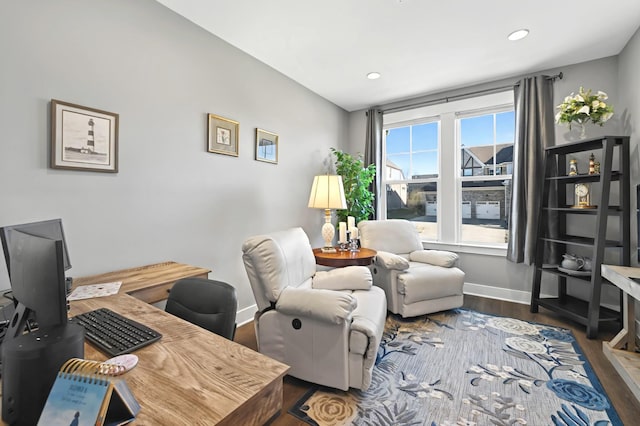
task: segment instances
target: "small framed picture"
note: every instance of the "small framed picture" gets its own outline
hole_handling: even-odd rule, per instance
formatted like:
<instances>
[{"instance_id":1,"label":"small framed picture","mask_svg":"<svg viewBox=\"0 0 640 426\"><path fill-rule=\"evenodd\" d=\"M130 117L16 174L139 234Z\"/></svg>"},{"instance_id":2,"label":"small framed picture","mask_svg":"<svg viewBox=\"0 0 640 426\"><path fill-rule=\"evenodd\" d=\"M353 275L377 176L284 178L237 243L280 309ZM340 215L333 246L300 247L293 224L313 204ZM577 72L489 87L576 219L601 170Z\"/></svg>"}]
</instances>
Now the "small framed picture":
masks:
<instances>
[{"instance_id":1,"label":"small framed picture","mask_svg":"<svg viewBox=\"0 0 640 426\"><path fill-rule=\"evenodd\" d=\"M50 162L51 168L114 173L118 173L118 114L52 99L51 104L51 151Z\"/></svg>"},{"instance_id":2,"label":"small framed picture","mask_svg":"<svg viewBox=\"0 0 640 426\"><path fill-rule=\"evenodd\" d=\"M232 120L213 114L208 114L208 152L234 156L238 156L239 122Z\"/></svg>"},{"instance_id":3,"label":"small framed picture","mask_svg":"<svg viewBox=\"0 0 640 426\"><path fill-rule=\"evenodd\" d=\"M261 129L257 128L256 133L255 160L276 164L278 163L278 135Z\"/></svg>"}]
</instances>

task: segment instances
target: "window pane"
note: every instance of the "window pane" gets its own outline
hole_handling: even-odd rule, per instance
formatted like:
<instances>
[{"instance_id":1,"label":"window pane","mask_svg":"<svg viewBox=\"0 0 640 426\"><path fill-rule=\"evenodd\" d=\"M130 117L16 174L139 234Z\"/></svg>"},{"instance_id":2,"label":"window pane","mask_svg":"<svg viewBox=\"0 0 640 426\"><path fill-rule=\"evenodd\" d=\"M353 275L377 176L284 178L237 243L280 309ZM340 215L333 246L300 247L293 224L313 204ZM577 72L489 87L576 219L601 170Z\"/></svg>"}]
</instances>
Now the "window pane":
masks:
<instances>
[{"instance_id":1,"label":"window pane","mask_svg":"<svg viewBox=\"0 0 640 426\"><path fill-rule=\"evenodd\" d=\"M429 152L416 153L412 155L412 179L422 179L430 177L438 177L438 166L437 162L438 160L437 151L431 151Z\"/></svg>"},{"instance_id":2,"label":"window pane","mask_svg":"<svg viewBox=\"0 0 640 426\"><path fill-rule=\"evenodd\" d=\"M460 142L463 147L479 146L486 145L492 145L494 140L493 135L493 114L460 119Z\"/></svg>"},{"instance_id":3,"label":"window pane","mask_svg":"<svg viewBox=\"0 0 640 426\"><path fill-rule=\"evenodd\" d=\"M387 155L386 168L386 173L387 179L392 180L402 180L407 179L409 172L410 154L406 153L406 154Z\"/></svg>"},{"instance_id":4,"label":"window pane","mask_svg":"<svg viewBox=\"0 0 640 426\"><path fill-rule=\"evenodd\" d=\"M386 179L405 180L438 176L438 121L428 123L397 128L388 129L386 135Z\"/></svg>"},{"instance_id":5,"label":"window pane","mask_svg":"<svg viewBox=\"0 0 640 426\"><path fill-rule=\"evenodd\" d=\"M394 154L403 152L407 154L410 150L410 127L402 127L400 128L395 128L387 130L386 141L386 146L387 154Z\"/></svg>"},{"instance_id":6,"label":"window pane","mask_svg":"<svg viewBox=\"0 0 640 426\"><path fill-rule=\"evenodd\" d=\"M507 111L509 112L500 113L496 114L496 144L508 143L513 144L515 137L515 115L514 111Z\"/></svg>"},{"instance_id":7,"label":"window pane","mask_svg":"<svg viewBox=\"0 0 640 426\"><path fill-rule=\"evenodd\" d=\"M431 182L429 183L407 183L387 185L387 219L406 219L414 222L420 234L422 239L435 241L437 238L437 182Z\"/></svg>"},{"instance_id":8,"label":"window pane","mask_svg":"<svg viewBox=\"0 0 640 426\"><path fill-rule=\"evenodd\" d=\"M412 151L433 150L437 152L438 144L438 122L432 122L419 125L412 126Z\"/></svg>"},{"instance_id":9,"label":"window pane","mask_svg":"<svg viewBox=\"0 0 640 426\"><path fill-rule=\"evenodd\" d=\"M461 214L462 212L461 242L470 243L482 243L503 244L507 242L508 213L510 209L508 203L510 199L511 179L503 181L498 180L466 182L462 182L462 197Z\"/></svg>"}]
</instances>

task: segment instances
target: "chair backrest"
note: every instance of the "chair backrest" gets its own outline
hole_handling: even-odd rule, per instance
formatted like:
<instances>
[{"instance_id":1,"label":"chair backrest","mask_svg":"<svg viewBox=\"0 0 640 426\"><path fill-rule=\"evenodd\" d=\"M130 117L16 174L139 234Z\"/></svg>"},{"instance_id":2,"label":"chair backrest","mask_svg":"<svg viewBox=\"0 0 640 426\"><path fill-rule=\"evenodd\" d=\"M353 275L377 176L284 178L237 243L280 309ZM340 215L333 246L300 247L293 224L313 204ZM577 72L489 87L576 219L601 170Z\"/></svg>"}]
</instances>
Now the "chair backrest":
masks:
<instances>
[{"instance_id":1,"label":"chair backrest","mask_svg":"<svg viewBox=\"0 0 640 426\"><path fill-rule=\"evenodd\" d=\"M237 302L236 289L227 283L201 278L184 278L176 282L171 290L166 304L165 311L231 340L234 338L236 326Z\"/></svg>"},{"instance_id":2,"label":"chair backrest","mask_svg":"<svg viewBox=\"0 0 640 426\"><path fill-rule=\"evenodd\" d=\"M302 228L298 227L265 235L251 237L245 241L242 247L244 264L258 308L261 311L271 306L272 303L277 301L281 291L288 286L298 287L309 283L316 271L315 258L308 237Z\"/></svg>"},{"instance_id":3,"label":"chair backrest","mask_svg":"<svg viewBox=\"0 0 640 426\"><path fill-rule=\"evenodd\" d=\"M386 220L365 220L358 223L361 246L379 251L384 251L396 254L407 254L417 250L423 249L422 243L418 231L410 221L401 219L390 219Z\"/></svg>"}]
</instances>

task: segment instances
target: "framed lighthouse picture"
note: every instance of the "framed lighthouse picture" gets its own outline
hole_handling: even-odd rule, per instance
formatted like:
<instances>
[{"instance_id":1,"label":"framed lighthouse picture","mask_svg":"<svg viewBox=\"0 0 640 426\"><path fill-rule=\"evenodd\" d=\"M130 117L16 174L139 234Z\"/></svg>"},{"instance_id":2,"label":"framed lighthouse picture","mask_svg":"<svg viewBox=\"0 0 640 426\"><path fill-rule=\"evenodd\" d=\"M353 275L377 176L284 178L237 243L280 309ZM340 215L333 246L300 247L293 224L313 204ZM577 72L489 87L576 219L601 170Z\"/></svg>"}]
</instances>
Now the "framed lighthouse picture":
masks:
<instances>
[{"instance_id":1,"label":"framed lighthouse picture","mask_svg":"<svg viewBox=\"0 0 640 426\"><path fill-rule=\"evenodd\" d=\"M66 169L113 173L118 173L118 114L52 99L51 104L51 167L57 169Z\"/></svg>"}]
</instances>

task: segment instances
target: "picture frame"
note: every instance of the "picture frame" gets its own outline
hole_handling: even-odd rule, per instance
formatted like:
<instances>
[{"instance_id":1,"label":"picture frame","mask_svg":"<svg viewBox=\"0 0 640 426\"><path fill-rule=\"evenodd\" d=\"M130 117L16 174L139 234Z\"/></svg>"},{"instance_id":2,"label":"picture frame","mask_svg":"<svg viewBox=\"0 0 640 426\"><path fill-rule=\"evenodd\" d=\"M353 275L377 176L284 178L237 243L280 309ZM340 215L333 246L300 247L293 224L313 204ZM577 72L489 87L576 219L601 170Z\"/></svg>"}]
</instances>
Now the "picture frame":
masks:
<instances>
[{"instance_id":1,"label":"picture frame","mask_svg":"<svg viewBox=\"0 0 640 426\"><path fill-rule=\"evenodd\" d=\"M118 144L119 114L53 99L51 99L51 130L50 167L54 169L60 169L112 173L118 173Z\"/></svg>"},{"instance_id":2,"label":"picture frame","mask_svg":"<svg viewBox=\"0 0 640 426\"><path fill-rule=\"evenodd\" d=\"M276 134L256 127L255 156L255 160L274 164L278 164L278 148L279 136Z\"/></svg>"},{"instance_id":3,"label":"picture frame","mask_svg":"<svg viewBox=\"0 0 640 426\"><path fill-rule=\"evenodd\" d=\"M239 153L238 141L239 137L239 122L220 116L213 114L208 114L208 131L207 152L228 155L237 157Z\"/></svg>"}]
</instances>

